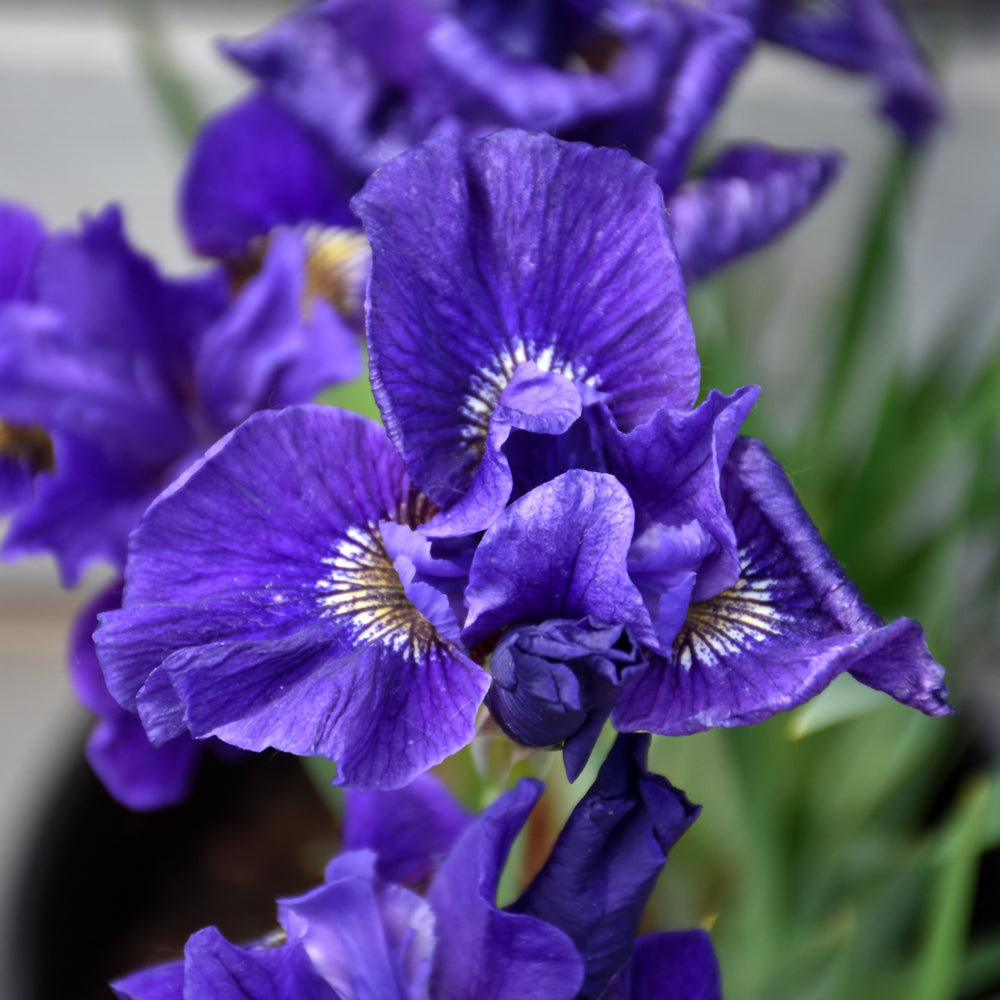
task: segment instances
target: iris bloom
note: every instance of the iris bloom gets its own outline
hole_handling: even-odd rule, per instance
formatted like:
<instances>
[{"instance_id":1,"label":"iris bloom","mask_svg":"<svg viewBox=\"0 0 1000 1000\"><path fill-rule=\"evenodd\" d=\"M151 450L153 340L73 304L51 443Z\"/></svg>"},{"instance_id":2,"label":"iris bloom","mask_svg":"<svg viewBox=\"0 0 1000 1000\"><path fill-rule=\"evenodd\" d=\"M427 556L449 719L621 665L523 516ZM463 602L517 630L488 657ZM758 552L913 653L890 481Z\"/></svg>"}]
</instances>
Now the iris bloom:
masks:
<instances>
[{"instance_id":1,"label":"iris bloom","mask_svg":"<svg viewBox=\"0 0 1000 1000\"><path fill-rule=\"evenodd\" d=\"M581 998L713 1000L719 996L719 974L707 935L699 931L651 934L634 941L644 904L673 844L692 823L698 812L677 789L642 768L643 742L621 740L562 831L545 866L518 900L503 909L497 906L497 888L510 848L542 791L540 783L524 779L475 820L457 809L428 777L401 792L353 795L347 801L346 851L328 865L323 886L303 896L278 902L282 931L269 940L245 947L230 945L214 927L198 932L188 941L183 961L134 974L113 984L122 1000L165 1000L239 996L248 1000L366 1000L426 1000L429 996L465 1000L572 1000Z\"/></svg>"},{"instance_id":2,"label":"iris bloom","mask_svg":"<svg viewBox=\"0 0 1000 1000\"><path fill-rule=\"evenodd\" d=\"M780 470L759 443L737 439L757 390L711 394L695 408L699 371L682 282L652 170L622 153L508 130L466 146L454 135L429 142L381 168L356 203L373 248L368 330L373 384L386 429L329 408L295 408L250 419L156 501L133 538L123 610L105 616L97 639L110 690L126 709L139 713L155 742L189 731L255 750L268 746L337 760L340 780L360 786L397 787L467 743L490 678L481 666L498 657L491 705L510 734L531 745L566 744L569 774L578 774L608 713L620 729L674 733L753 722L802 702L844 670L926 712L947 712L941 673L911 621L883 628L826 551Z\"/></svg>"},{"instance_id":3,"label":"iris bloom","mask_svg":"<svg viewBox=\"0 0 1000 1000\"><path fill-rule=\"evenodd\" d=\"M829 152L780 152L752 142L724 151L699 179L687 181L692 154L751 50L755 35L743 18L698 8L680 0L520 3L479 0L440 5L421 0L330 0L298 9L256 38L224 46L227 54L258 79L259 90L206 125L191 154L182 190L182 215L192 244L202 253L236 260L275 227L305 224L322 227L350 225L347 202L375 168L443 127L455 127L472 136L506 125L623 149L651 164L666 195L668 215L686 276L692 281L775 238L818 200L840 169L840 158Z\"/></svg>"}]
</instances>

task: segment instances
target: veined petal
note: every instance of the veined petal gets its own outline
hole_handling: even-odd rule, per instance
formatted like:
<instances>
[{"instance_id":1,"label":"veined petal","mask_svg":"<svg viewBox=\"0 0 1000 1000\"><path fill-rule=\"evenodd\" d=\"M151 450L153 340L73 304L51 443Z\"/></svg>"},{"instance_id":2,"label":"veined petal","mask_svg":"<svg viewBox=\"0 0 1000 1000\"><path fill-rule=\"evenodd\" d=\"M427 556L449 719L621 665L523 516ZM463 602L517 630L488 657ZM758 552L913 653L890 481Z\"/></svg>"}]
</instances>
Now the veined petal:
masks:
<instances>
[{"instance_id":1,"label":"veined petal","mask_svg":"<svg viewBox=\"0 0 1000 1000\"><path fill-rule=\"evenodd\" d=\"M507 508L483 537L473 558L466 595L469 611L463 637L470 645L509 625L536 623L555 618L580 618L589 616L603 623L629 625L640 639L651 636L651 622L639 592L628 576L626 561L633 534L634 513L626 490L610 475L573 470L533 490Z\"/></svg>"},{"instance_id":2,"label":"veined petal","mask_svg":"<svg viewBox=\"0 0 1000 1000\"><path fill-rule=\"evenodd\" d=\"M184 996L212 998L216 1000L321 1000L333 1000L336 994L314 969L301 945L293 944L271 948L239 947L228 942L215 927L208 927L192 936L185 947ZM146 1000L148 996L140 994L135 1000ZM161 1000L154 993L148 1000Z\"/></svg>"},{"instance_id":3,"label":"veined petal","mask_svg":"<svg viewBox=\"0 0 1000 1000\"><path fill-rule=\"evenodd\" d=\"M127 708L135 709L148 679L164 673L184 710L185 725L198 737L213 735L250 750L271 746L300 754L322 754L339 762L339 780L365 787L398 787L468 742L488 680L487 674L439 634L408 600L378 530L380 520L420 521L425 500L415 493L382 429L371 421L333 408L303 406L257 414L226 438L156 501L133 537L123 608L105 616L95 639L111 692ZM162 683L151 693L162 699Z\"/></svg>"},{"instance_id":4,"label":"veined petal","mask_svg":"<svg viewBox=\"0 0 1000 1000\"><path fill-rule=\"evenodd\" d=\"M798 153L781 152L757 145L744 145L730 148L712 165L704 178L688 182L667 197L667 209L670 228L685 277L690 282L702 280L722 265L775 239L815 204L839 174L844 160L837 154L825 151Z\"/></svg>"},{"instance_id":5,"label":"veined petal","mask_svg":"<svg viewBox=\"0 0 1000 1000\"><path fill-rule=\"evenodd\" d=\"M661 196L648 168L619 151L562 143L548 136L505 131L463 147L456 136L441 136L403 155L378 171L353 203L367 230L373 251L368 330L375 392L388 430L414 480L443 509L451 505L467 490L482 456L490 418L504 388L523 361L600 390L616 420L627 429L649 417L660 405L690 406L697 392L698 363L682 284L666 230Z\"/></svg>"},{"instance_id":6,"label":"veined petal","mask_svg":"<svg viewBox=\"0 0 1000 1000\"><path fill-rule=\"evenodd\" d=\"M381 883L376 877L374 853L358 851L338 856L328 865L323 886L299 897L279 901L279 920L288 932L289 940L303 947L315 970L342 1000L424 1000L435 942L433 911L423 899L403 887Z\"/></svg>"},{"instance_id":7,"label":"veined petal","mask_svg":"<svg viewBox=\"0 0 1000 1000\"><path fill-rule=\"evenodd\" d=\"M752 724L806 701L844 670L926 714L949 714L942 669L927 650L920 627L905 618L885 627L826 548L777 462L759 441L742 438L734 447L727 464L723 493L736 534L742 568L738 583L719 594L692 605L669 658L654 658L648 670L624 689L611 715L616 728L679 735L711 727Z\"/></svg>"}]
</instances>

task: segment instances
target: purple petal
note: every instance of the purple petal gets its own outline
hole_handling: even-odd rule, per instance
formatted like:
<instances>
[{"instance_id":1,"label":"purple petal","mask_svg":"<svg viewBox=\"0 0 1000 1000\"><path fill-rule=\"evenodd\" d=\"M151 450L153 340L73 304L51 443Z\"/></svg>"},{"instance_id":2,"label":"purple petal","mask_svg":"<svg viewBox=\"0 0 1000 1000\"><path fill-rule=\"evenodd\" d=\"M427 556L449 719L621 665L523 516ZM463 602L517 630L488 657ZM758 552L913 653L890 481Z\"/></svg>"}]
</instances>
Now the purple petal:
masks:
<instances>
[{"instance_id":1,"label":"purple petal","mask_svg":"<svg viewBox=\"0 0 1000 1000\"><path fill-rule=\"evenodd\" d=\"M26 208L11 202L0 201L0 246L4 247L0 258L0 303L30 297L33 283L32 278L33 267L37 254L45 239L46 234L44 226L35 214Z\"/></svg>"},{"instance_id":2,"label":"purple petal","mask_svg":"<svg viewBox=\"0 0 1000 1000\"><path fill-rule=\"evenodd\" d=\"M696 521L680 526L652 525L634 540L630 548L627 562L629 575L641 594L653 625L656 640L650 644L652 648L662 652L669 649L685 620L696 580L696 570L713 551L714 543Z\"/></svg>"},{"instance_id":3,"label":"purple petal","mask_svg":"<svg viewBox=\"0 0 1000 1000\"><path fill-rule=\"evenodd\" d=\"M153 477L149 470L127 466L109 459L102 448L62 435L53 438L56 474L43 473L34 478L32 502L15 513L3 545L3 555L8 558L49 551L57 558L63 585L73 586L85 567L93 561L104 560L119 568L124 567L128 535L160 487L159 476Z\"/></svg>"},{"instance_id":4,"label":"purple petal","mask_svg":"<svg viewBox=\"0 0 1000 1000\"><path fill-rule=\"evenodd\" d=\"M669 63L669 89L663 94L658 130L643 152L642 158L656 169L657 180L664 192L671 192L685 177L695 145L716 112L734 77L743 64L753 45L753 34L741 19L694 7L682 2L667 3L649 15L656 31L657 45L671 57Z\"/></svg>"},{"instance_id":5,"label":"purple petal","mask_svg":"<svg viewBox=\"0 0 1000 1000\"><path fill-rule=\"evenodd\" d=\"M356 187L382 162L411 145L420 136L414 132L408 88L402 79L414 72L410 58L400 59L400 48L391 41L397 38L413 47L414 56L419 58L421 29L417 19L401 20L392 16L409 5L393 0L379 2L381 18L359 11L357 4L339 2L302 7L250 40L226 43L223 51L260 80L268 97L304 126L309 128L344 168ZM382 70L397 61L401 76L389 77ZM390 43L384 58L372 57L381 42L384 48L387 39ZM358 46L358 41L369 41L369 51ZM358 37L370 29L371 38ZM407 30L417 33L406 39Z\"/></svg>"},{"instance_id":6,"label":"purple petal","mask_svg":"<svg viewBox=\"0 0 1000 1000\"><path fill-rule=\"evenodd\" d=\"M556 618L580 618L588 616L605 623L631 625L640 637L650 633L651 624L640 594L628 576L626 559L633 532L633 508L625 490L612 476L573 470L530 492L506 509L482 539L473 558L466 596L469 612L463 637L470 645L511 624L530 624Z\"/></svg>"},{"instance_id":7,"label":"purple petal","mask_svg":"<svg viewBox=\"0 0 1000 1000\"><path fill-rule=\"evenodd\" d=\"M578 463L561 458L560 445L584 411L581 389L592 391L586 386L579 387L561 373L542 371L533 361L519 363L500 394L489 420L483 456L468 490L458 502L433 519L427 530L429 534L439 537L461 536L485 530L497 517L511 498L516 476L521 493L556 476ZM538 441L540 434L555 440Z\"/></svg>"},{"instance_id":8,"label":"purple petal","mask_svg":"<svg viewBox=\"0 0 1000 1000\"><path fill-rule=\"evenodd\" d=\"M691 412L663 408L650 421L623 435L607 422L607 468L626 487L635 506L639 536L652 524L681 525L694 521L717 545L716 551L708 555L700 567L694 597L697 601L732 584L739 576L739 563L733 529L720 492L720 472L741 426L760 393L758 387L746 387L727 397L713 389L703 404Z\"/></svg>"},{"instance_id":9,"label":"purple petal","mask_svg":"<svg viewBox=\"0 0 1000 1000\"><path fill-rule=\"evenodd\" d=\"M950 713L942 669L928 652L919 626L905 618L884 627L823 544L777 462L759 441L741 438L730 455L724 492L743 563L740 579L732 588L692 606L669 659L654 658L649 669L623 690L611 718L622 731L641 730L677 735L710 727L754 724L777 712L803 703L846 669L859 679L932 716Z\"/></svg>"},{"instance_id":10,"label":"purple petal","mask_svg":"<svg viewBox=\"0 0 1000 1000\"><path fill-rule=\"evenodd\" d=\"M414 893L395 885L384 885L375 880L375 855L365 851L336 857L327 868L324 885L303 896L279 901L279 918L291 941L302 946L314 969L332 989L335 996L347 1000L414 1000L425 995L434 947L434 915L427 903Z\"/></svg>"},{"instance_id":11,"label":"purple petal","mask_svg":"<svg viewBox=\"0 0 1000 1000\"><path fill-rule=\"evenodd\" d=\"M513 841L541 793L541 784L523 779L483 813L480 819L466 830L443 865L427 896L437 916L438 947L429 995L457 1000L570 1000L576 996L583 977L583 965L570 939L563 932L532 915L505 912L496 908L496 894L500 876Z\"/></svg>"},{"instance_id":12,"label":"purple petal","mask_svg":"<svg viewBox=\"0 0 1000 1000\"><path fill-rule=\"evenodd\" d=\"M163 278L149 259L135 252L126 242L119 211L110 209L85 222L79 234L56 234L45 243L35 267L36 306L13 304L3 311L0 327L0 396L5 418L66 432L101 445L116 459L139 467L161 469L194 446L196 435L185 406L190 393L190 359L202 329L223 310L227 293L220 274L176 281Z\"/></svg>"},{"instance_id":13,"label":"purple petal","mask_svg":"<svg viewBox=\"0 0 1000 1000\"><path fill-rule=\"evenodd\" d=\"M69 673L75 694L84 706L100 717L88 740L86 754L89 763L112 797L128 808L139 811L162 808L183 801L189 789L198 752L195 743L187 735L158 747L152 747L138 717L122 709L107 690L94 647L92 635L97 625L97 614L120 607L122 584L118 580L100 592L83 610L74 623L70 638Z\"/></svg>"},{"instance_id":14,"label":"purple petal","mask_svg":"<svg viewBox=\"0 0 1000 1000\"><path fill-rule=\"evenodd\" d=\"M240 947L230 944L215 927L210 927L196 933L189 939L185 949L184 997L194 1000L299 1000L335 1000L336 994L313 968L303 948L298 945L274 947ZM148 1000L161 1000L153 995ZM147 1000L145 996L136 1000Z\"/></svg>"},{"instance_id":15,"label":"purple petal","mask_svg":"<svg viewBox=\"0 0 1000 1000\"><path fill-rule=\"evenodd\" d=\"M200 132L191 150L181 187L180 214L189 240L199 253L228 259L245 253L254 239L265 235L277 227L307 222L330 226L352 225L353 219L347 205L354 186L338 175L338 165L324 145L292 116L265 96L256 94L211 119Z\"/></svg>"},{"instance_id":16,"label":"purple petal","mask_svg":"<svg viewBox=\"0 0 1000 1000\"><path fill-rule=\"evenodd\" d=\"M690 282L700 281L721 266L775 239L813 206L839 174L844 161L838 154L830 152L785 153L754 145L732 147L714 163L704 178L686 183L667 198L667 208L670 228L685 277Z\"/></svg>"},{"instance_id":17,"label":"purple petal","mask_svg":"<svg viewBox=\"0 0 1000 1000\"><path fill-rule=\"evenodd\" d=\"M311 401L324 387L359 375L361 364L359 345L353 333L331 308L319 301L305 302L306 247L301 236L291 230L274 234L260 272L244 286L229 310L206 331L197 360L196 378L212 421L221 428L233 428L257 410Z\"/></svg>"},{"instance_id":18,"label":"purple petal","mask_svg":"<svg viewBox=\"0 0 1000 1000\"><path fill-rule=\"evenodd\" d=\"M170 713L162 695L171 686L184 711L184 722L196 737L212 735L249 750L273 746L297 754L321 754L339 762L339 780L365 787L398 787L466 744L473 734L475 714L489 680L484 671L438 634L407 598L378 532L378 521L416 517L421 505L381 427L356 415L328 408L305 406L255 415L216 447L152 507L133 537L123 610L105 615L96 639L110 690L127 709L149 697L153 713ZM170 725L154 739L173 735Z\"/></svg>"},{"instance_id":19,"label":"purple petal","mask_svg":"<svg viewBox=\"0 0 1000 1000\"><path fill-rule=\"evenodd\" d=\"M472 817L457 804L445 787L430 775L422 775L406 787L393 791L360 791L351 788L346 791L342 839L343 850L370 849L377 854L377 873L384 881L414 886L426 883L435 872L464 829L472 822Z\"/></svg>"},{"instance_id":20,"label":"purple petal","mask_svg":"<svg viewBox=\"0 0 1000 1000\"><path fill-rule=\"evenodd\" d=\"M619 120L634 121L637 104L652 118L665 59L648 43L644 32L626 24L624 32L614 34L614 41L624 51L599 73L566 68L564 60L551 66L522 51L512 52L497 44L496 36L477 30L456 17L444 21L429 35L428 48L434 62L433 79L441 91L438 101L464 122L479 125L511 125L530 131L557 133L602 143L603 134Z\"/></svg>"},{"instance_id":21,"label":"purple petal","mask_svg":"<svg viewBox=\"0 0 1000 1000\"><path fill-rule=\"evenodd\" d=\"M893 122L908 142L916 144L926 139L932 129L944 116L943 101L914 44L891 7L885 0L840 0L820 5L794 5L781 0L712 0L713 8L729 11L750 21L760 36L846 71L869 74L875 78L881 90L880 111Z\"/></svg>"},{"instance_id":22,"label":"purple petal","mask_svg":"<svg viewBox=\"0 0 1000 1000\"><path fill-rule=\"evenodd\" d=\"M374 388L390 435L417 483L442 507L450 506L468 488L483 452L488 425L497 401L520 363L527 362L604 392L615 419L626 429L649 417L660 405L690 406L697 391L698 364L682 286L666 232L661 196L647 168L620 151L565 144L549 137L508 131L494 134L464 149L453 135L428 142L380 169L354 203L374 248L368 324Z\"/></svg>"},{"instance_id":23,"label":"purple petal","mask_svg":"<svg viewBox=\"0 0 1000 1000\"><path fill-rule=\"evenodd\" d=\"M613 980L602 1000L695 1000L722 1000L719 966L708 934L700 929L676 932L649 934L638 939L629 962Z\"/></svg>"},{"instance_id":24,"label":"purple petal","mask_svg":"<svg viewBox=\"0 0 1000 1000\"><path fill-rule=\"evenodd\" d=\"M600 771L597 780L573 812L559 836L548 861L513 908L516 912L530 913L567 932L585 960L586 975L580 995L599 998L611 978L627 961L641 915L671 848L697 817L699 809L664 779L648 772L643 766L649 737L619 737Z\"/></svg>"},{"instance_id":25,"label":"purple petal","mask_svg":"<svg viewBox=\"0 0 1000 1000\"><path fill-rule=\"evenodd\" d=\"M142 970L117 980L109 985L119 1000L183 1000L184 992L184 963L182 959Z\"/></svg>"}]
</instances>

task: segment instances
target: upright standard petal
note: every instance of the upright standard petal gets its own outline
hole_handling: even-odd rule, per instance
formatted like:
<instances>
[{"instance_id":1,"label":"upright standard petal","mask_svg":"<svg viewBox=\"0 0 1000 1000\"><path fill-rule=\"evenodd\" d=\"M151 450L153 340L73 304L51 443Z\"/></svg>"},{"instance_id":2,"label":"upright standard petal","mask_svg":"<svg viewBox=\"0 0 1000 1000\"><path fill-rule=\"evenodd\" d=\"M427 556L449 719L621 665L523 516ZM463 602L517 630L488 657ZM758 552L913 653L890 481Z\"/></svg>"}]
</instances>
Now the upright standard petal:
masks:
<instances>
[{"instance_id":1,"label":"upright standard petal","mask_svg":"<svg viewBox=\"0 0 1000 1000\"><path fill-rule=\"evenodd\" d=\"M491 414L518 366L525 362L601 392L617 422L627 429L646 419L664 403L684 408L695 401L699 369L682 283L666 227L661 196L649 169L623 152L564 143L547 136L504 131L465 146L454 136L441 136L392 161L375 174L353 204L364 224L373 248L368 330L375 393L389 432L414 480L441 508L450 506L469 488L482 457Z\"/></svg>"},{"instance_id":2,"label":"upright standard petal","mask_svg":"<svg viewBox=\"0 0 1000 1000\"><path fill-rule=\"evenodd\" d=\"M715 390L694 411L680 411L664 407L649 421L625 435L613 427L606 428L608 470L625 486L635 508L637 541L653 526L677 527L693 521L714 545L714 550L692 568L699 570L693 596L696 601L722 590L738 578L739 566L735 536L721 493L720 473L743 423L759 395L758 387L746 387L727 397Z\"/></svg>"},{"instance_id":3,"label":"upright standard petal","mask_svg":"<svg viewBox=\"0 0 1000 1000\"><path fill-rule=\"evenodd\" d=\"M692 605L669 658L653 658L649 669L624 689L611 716L616 728L679 735L711 727L751 724L808 700L843 671L930 715L950 713L942 669L928 651L918 624L903 618L886 627L857 591L822 541L777 462L759 441L742 438L734 447L724 471L723 496L735 529L742 570L738 582L722 592Z\"/></svg>"},{"instance_id":4,"label":"upright standard petal","mask_svg":"<svg viewBox=\"0 0 1000 1000\"><path fill-rule=\"evenodd\" d=\"M629 625L643 638L651 634L651 622L638 590L627 575L626 560L633 534L634 512L626 490L610 475L573 470L531 491L509 507L483 537L473 558L466 595L469 612L462 638L472 645L506 626L541 622L549 619L591 617L603 623Z\"/></svg>"},{"instance_id":5,"label":"upright standard petal","mask_svg":"<svg viewBox=\"0 0 1000 1000\"><path fill-rule=\"evenodd\" d=\"M146 714L155 741L174 736L181 721L196 738L214 735L234 745L257 750L270 746L300 754L320 754L338 762L338 780L362 787L399 787L471 740L475 715L489 681L484 671L438 633L409 601L378 532L381 519L417 523L427 516L427 500L415 492L381 427L360 417L330 408L303 406L255 415L223 441L154 504L133 537L123 608L105 616L95 639L111 692L126 708Z\"/></svg>"}]
</instances>

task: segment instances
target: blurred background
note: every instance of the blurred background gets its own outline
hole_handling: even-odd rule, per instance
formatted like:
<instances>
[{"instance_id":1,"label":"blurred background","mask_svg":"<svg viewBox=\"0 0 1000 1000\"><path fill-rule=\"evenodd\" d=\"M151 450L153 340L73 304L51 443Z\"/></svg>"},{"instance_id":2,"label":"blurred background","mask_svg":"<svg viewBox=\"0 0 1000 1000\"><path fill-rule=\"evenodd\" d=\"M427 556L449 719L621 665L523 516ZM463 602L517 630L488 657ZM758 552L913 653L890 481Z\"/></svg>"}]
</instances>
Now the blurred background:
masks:
<instances>
[{"instance_id":1,"label":"blurred background","mask_svg":"<svg viewBox=\"0 0 1000 1000\"><path fill-rule=\"evenodd\" d=\"M754 426L785 464L834 551L882 615L918 617L928 628L932 650L947 666L961 716L944 722L910 719L904 710L839 686L815 706L752 731L661 742L657 763L706 810L689 845L673 865L664 886L663 920L675 926L712 920L712 903L742 889L743 909L717 932L730 997L1000 997L1000 917L977 897L976 874L992 871L994 841L1000 842L1000 801L989 763L1000 742L998 458L1000 454L1000 4L906 3L906 15L937 68L951 117L918 163L903 163L885 124L873 114L873 87L783 52L762 51L740 80L710 141L756 138L788 148L830 146L847 154L847 169L820 207L787 237L691 295L707 387L756 382L764 387ZM261 0L136 4L2 0L0 15L0 196L29 204L54 228L115 200L124 206L130 238L170 271L192 268L172 213L184 151L150 77L159 59L172 64L204 116L233 99L247 84L213 49L213 37L249 35L292 5ZM72 594L61 590L51 562L38 559L0 567L0 898L7 902L67 757L78 751L88 722L70 694L64 667L66 635L73 614L106 577L97 570ZM0 906L0 982L4 983L15 912ZM880 949L899 958L880 981L868 976ZM979 919L974 956L966 946L972 907ZM833 847L847 836L853 845L846 858ZM862 896L842 896L852 879Z\"/></svg>"}]
</instances>

